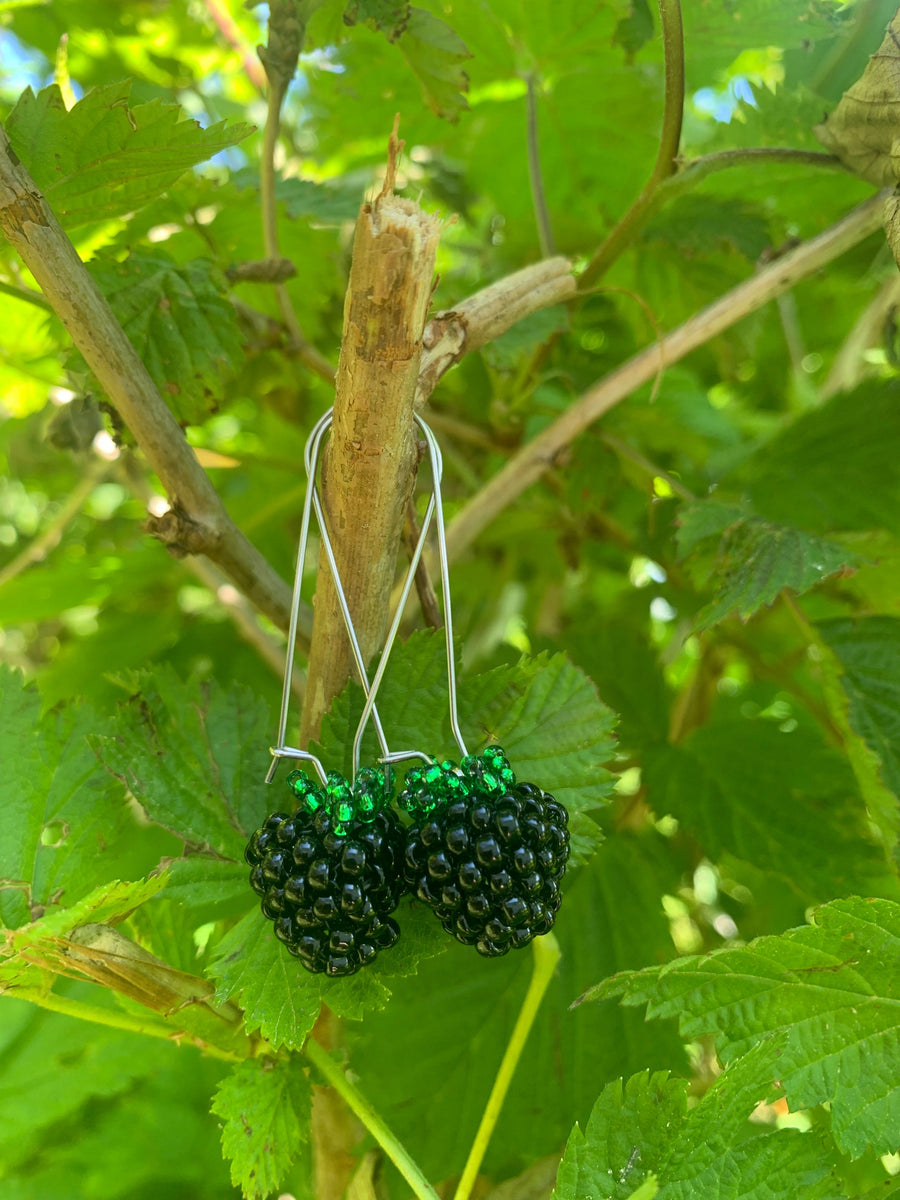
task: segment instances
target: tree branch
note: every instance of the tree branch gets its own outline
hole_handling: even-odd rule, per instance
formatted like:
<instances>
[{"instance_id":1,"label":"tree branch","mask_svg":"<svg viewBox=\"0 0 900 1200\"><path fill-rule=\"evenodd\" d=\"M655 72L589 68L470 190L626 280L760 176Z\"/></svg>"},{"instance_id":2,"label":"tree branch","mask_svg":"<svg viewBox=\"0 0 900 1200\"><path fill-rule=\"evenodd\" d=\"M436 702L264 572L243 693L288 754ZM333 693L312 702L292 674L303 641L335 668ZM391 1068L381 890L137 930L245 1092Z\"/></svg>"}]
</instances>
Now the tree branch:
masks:
<instances>
[{"instance_id":1,"label":"tree branch","mask_svg":"<svg viewBox=\"0 0 900 1200\"><path fill-rule=\"evenodd\" d=\"M416 459L413 413L425 320L431 296L440 222L410 201L393 196L392 188L399 148L395 128L391 141L386 182L380 196L362 206L357 223L346 299L333 422L322 473L324 506L343 586L364 659L369 660L381 646L387 625L390 598L406 505L412 489ZM320 555L306 697L300 729L301 746L317 733L321 717L351 675L352 658L337 597L323 551Z\"/></svg>"},{"instance_id":2,"label":"tree branch","mask_svg":"<svg viewBox=\"0 0 900 1200\"><path fill-rule=\"evenodd\" d=\"M552 228L543 182L540 159L540 149L538 125L536 83L534 73L529 73L526 78L527 90L527 154L532 198L542 258L547 258L554 254L554 242Z\"/></svg>"},{"instance_id":3,"label":"tree branch","mask_svg":"<svg viewBox=\"0 0 900 1200\"><path fill-rule=\"evenodd\" d=\"M260 48L260 54L269 82L267 115L260 167L260 185L264 248L266 260L277 260L281 257L278 243L275 155L279 135L281 110L287 89L294 74L305 34L305 6L276 0L270 7L268 46ZM274 291L281 314L301 361L330 385L334 383L335 369L307 339L298 320L286 286L282 283L275 283Z\"/></svg>"},{"instance_id":4,"label":"tree branch","mask_svg":"<svg viewBox=\"0 0 900 1200\"><path fill-rule=\"evenodd\" d=\"M492 341L528 315L575 297L576 283L569 260L555 256L532 265L499 280L464 300L453 309L439 312L426 325L422 339L423 349L415 400L416 408L421 410L442 376L465 355Z\"/></svg>"},{"instance_id":5,"label":"tree branch","mask_svg":"<svg viewBox=\"0 0 900 1200\"><path fill-rule=\"evenodd\" d=\"M230 519L217 493L123 330L38 189L11 149L5 132L0 128L0 227L25 263L167 490L173 511L153 524L152 531L178 553L203 553L221 567L248 599L280 628L287 628L291 601L290 589Z\"/></svg>"},{"instance_id":6,"label":"tree branch","mask_svg":"<svg viewBox=\"0 0 900 1200\"><path fill-rule=\"evenodd\" d=\"M880 227L884 192L872 197L819 236L795 248L687 320L661 342L647 348L589 389L543 432L515 454L450 523L447 532L448 553L457 558L492 520L553 465L557 456L578 434L656 374L661 362L668 367L863 240Z\"/></svg>"},{"instance_id":7,"label":"tree branch","mask_svg":"<svg viewBox=\"0 0 900 1200\"><path fill-rule=\"evenodd\" d=\"M112 470L110 464L102 459L96 459L85 466L80 480L62 504L50 524L0 570L0 587L4 586L35 563L40 562L58 545L66 528L78 514L92 492Z\"/></svg>"},{"instance_id":8,"label":"tree branch","mask_svg":"<svg viewBox=\"0 0 900 1200\"><path fill-rule=\"evenodd\" d=\"M657 0L662 30L665 64L665 91L663 125L657 157L651 176L641 193L596 252L581 275L579 283L582 289L596 283L631 241L647 219L656 192L662 182L676 171L684 104L684 48L680 0Z\"/></svg>"}]
</instances>

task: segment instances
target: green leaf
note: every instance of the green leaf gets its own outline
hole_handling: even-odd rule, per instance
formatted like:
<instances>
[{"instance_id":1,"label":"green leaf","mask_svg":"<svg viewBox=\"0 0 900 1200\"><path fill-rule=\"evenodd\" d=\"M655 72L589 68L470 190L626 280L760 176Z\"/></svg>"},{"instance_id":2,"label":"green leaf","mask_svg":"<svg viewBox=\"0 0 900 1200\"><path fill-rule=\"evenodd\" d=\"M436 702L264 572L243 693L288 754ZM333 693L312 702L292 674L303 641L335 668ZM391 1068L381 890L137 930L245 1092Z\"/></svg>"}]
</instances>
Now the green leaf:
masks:
<instances>
[{"instance_id":1,"label":"green leaf","mask_svg":"<svg viewBox=\"0 0 900 1200\"><path fill-rule=\"evenodd\" d=\"M345 8L344 20L347 25L365 20L372 28L381 30L389 41L397 44L420 83L425 101L438 116L454 122L467 107L465 94L468 90L468 77L460 65L472 56L466 45L449 26L429 11L391 0L355 0Z\"/></svg>"},{"instance_id":2,"label":"green leaf","mask_svg":"<svg viewBox=\"0 0 900 1200\"><path fill-rule=\"evenodd\" d=\"M873 838L852 772L843 756L824 745L817 733L803 725L785 731L770 720L738 718L713 722L698 729L677 746L649 750L643 769L648 801L657 814L670 813L694 834L709 857L716 858L726 852L777 875L809 902L855 892L898 896L898 881L883 847Z\"/></svg>"},{"instance_id":3,"label":"green leaf","mask_svg":"<svg viewBox=\"0 0 900 1200\"><path fill-rule=\"evenodd\" d=\"M505 748L519 779L537 782L563 802L570 811L571 852L573 865L586 860L596 847L600 834L590 814L596 811L613 791L614 779L603 765L613 758L615 715L603 704L592 681L562 654L541 656L519 663L502 693L491 698L484 692L478 710L479 724ZM482 681L491 690L496 682L489 676ZM470 696L481 681L472 680Z\"/></svg>"},{"instance_id":4,"label":"green leaf","mask_svg":"<svg viewBox=\"0 0 900 1200\"><path fill-rule=\"evenodd\" d=\"M845 573L860 561L857 557L840 545L784 525L777 525L743 511L736 506L713 501L704 501L687 508L681 515L678 542L682 557L703 544L712 536L721 533L709 579L715 593L715 600L701 611L695 624L695 630L705 630L735 612L745 621L764 605L771 605L785 587L800 595L831 575Z\"/></svg>"},{"instance_id":5,"label":"green leaf","mask_svg":"<svg viewBox=\"0 0 900 1200\"><path fill-rule=\"evenodd\" d=\"M150 818L197 848L205 847L240 862L247 837L271 808L271 794L263 780L269 757L266 750L271 731L267 707L244 687L236 686L226 691L215 684L183 684L171 668L161 667L155 671L134 674L125 681L131 692L130 699L119 707L110 734L98 734L91 740L103 764L143 804Z\"/></svg>"},{"instance_id":6,"label":"green leaf","mask_svg":"<svg viewBox=\"0 0 900 1200\"><path fill-rule=\"evenodd\" d=\"M884 528L900 534L900 475L895 468L900 455L900 383L872 381L848 393L840 393L824 405L805 414L754 453L723 484L743 484L756 512L765 518L816 533Z\"/></svg>"},{"instance_id":7,"label":"green leaf","mask_svg":"<svg viewBox=\"0 0 900 1200\"><path fill-rule=\"evenodd\" d=\"M817 0L780 0L776 7L768 0L745 0L739 8L709 0L700 0L684 7L684 31L689 85L695 87L702 83L718 82L720 75L745 51L773 46L785 48L804 46L823 38L833 37L841 28L833 6L820 4Z\"/></svg>"},{"instance_id":8,"label":"green leaf","mask_svg":"<svg viewBox=\"0 0 900 1200\"><path fill-rule=\"evenodd\" d=\"M166 877L163 872L151 878L132 882L113 881L100 886L71 907L54 912L18 929L7 937L9 944L15 952L35 946L43 941L60 937L87 923L114 924L124 919L135 909L156 895L165 887Z\"/></svg>"},{"instance_id":9,"label":"green leaf","mask_svg":"<svg viewBox=\"0 0 900 1200\"><path fill-rule=\"evenodd\" d=\"M722 1059L728 1064L774 1033L780 1036L776 1070L792 1111L830 1102L833 1134L840 1149L856 1158L871 1144L877 1154L894 1152L900 1119L900 1075L897 1068L900 1028L900 905L889 900L837 899L817 910L814 924L756 940L746 946L678 960L666 967L619 974L591 990L590 998L620 997L628 1005L647 1004L648 1018L678 1016L683 1037L713 1036Z\"/></svg>"},{"instance_id":10,"label":"green leaf","mask_svg":"<svg viewBox=\"0 0 900 1200\"><path fill-rule=\"evenodd\" d=\"M345 979L330 979L307 972L275 937L270 923L257 909L249 913L223 937L215 948L211 972L217 981L220 997L240 999L248 1032L258 1031L275 1047L301 1048L316 1019L323 1002L340 1015L356 1020L386 1005L393 989L384 980L415 973L423 957L440 953L446 946L446 938L435 920L418 906L411 911L407 902L395 914L404 933L396 945L364 971Z\"/></svg>"},{"instance_id":11,"label":"green leaf","mask_svg":"<svg viewBox=\"0 0 900 1200\"><path fill-rule=\"evenodd\" d=\"M674 951L660 897L678 887L679 872L665 840L656 831L640 837L623 834L605 841L588 867L567 877L563 901L554 930L563 954L515 1074L486 1161L486 1171L499 1179L520 1171L541 1155L557 1152L573 1122L589 1110L603 1081L640 1069L648 1060L677 1069L683 1065L682 1051L669 1029L650 1027L613 1005L569 1010L582 982L620 969L616 964L665 961ZM352 1065L364 1093L372 1098L390 1126L430 1178L442 1179L459 1169L473 1137L532 971L532 955L513 952L501 960L484 961L469 948L450 943L444 956L422 963L417 978L397 982L390 1005L348 1030ZM428 1105L411 1104L409 1098L428 1096ZM400 921L406 938L408 917L405 912Z\"/></svg>"},{"instance_id":12,"label":"green leaf","mask_svg":"<svg viewBox=\"0 0 900 1200\"><path fill-rule=\"evenodd\" d=\"M4 766L0 792L0 877L4 883L0 895L0 916L6 926L15 926L29 920L28 888L42 824L43 800L52 780L52 771L43 758L41 741L35 734L40 715L40 698L35 687L26 688L21 674L3 663L0 667L0 752Z\"/></svg>"},{"instance_id":13,"label":"green leaf","mask_svg":"<svg viewBox=\"0 0 900 1200\"><path fill-rule=\"evenodd\" d=\"M40 1148L50 1126L80 1111L91 1100L119 1096L130 1088L133 1081L161 1070L176 1051L173 1046L132 1033L95 1026L70 1017L44 1012L25 1002L5 997L0 1002L0 1054L4 1064L0 1103L0 1165L5 1167L23 1161ZM78 998L88 989L89 985L78 985L67 990Z\"/></svg>"},{"instance_id":14,"label":"green leaf","mask_svg":"<svg viewBox=\"0 0 900 1200\"><path fill-rule=\"evenodd\" d=\"M842 666L841 684L848 700L850 726L879 758L884 782L900 798L900 619L887 616L869 616L818 622L817 629Z\"/></svg>"},{"instance_id":15,"label":"green leaf","mask_svg":"<svg viewBox=\"0 0 900 1200\"><path fill-rule=\"evenodd\" d=\"M238 998L245 1015L245 1024L248 1035L258 1031L275 1047L301 1048L317 1017L320 1006L319 990L314 977L308 974L274 937L270 923L257 910L248 914L223 937L216 947L211 972L217 980L220 998Z\"/></svg>"},{"instance_id":16,"label":"green leaf","mask_svg":"<svg viewBox=\"0 0 900 1200\"><path fill-rule=\"evenodd\" d=\"M239 328L234 308L224 296L226 285L222 274L205 258L181 264L157 249L151 254L132 253L120 262L110 253L95 257L87 266L112 307L114 312L162 395L183 424L198 424L219 406L225 382L237 371L243 358Z\"/></svg>"},{"instance_id":17,"label":"green leaf","mask_svg":"<svg viewBox=\"0 0 900 1200\"><path fill-rule=\"evenodd\" d=\"M241 1188L246 1198L265 1197L276 1190L308 1138L311 1109L311 1089L300 1063L294 1059L277 1060L258 1058L241 1063L220 1084L211 1104L212 1112L223 1120L222 1137L223 1155L230 1161L232 1182Z\"/></svg>"},{"instance_id":18,"label":"green leaf","mask_svg":"<svg viewBox=\"0 0 900 1200\"><path fill-rule=\"evenodd\" d=\"M898 178L898 156L895 148L896 134L895 113L900 97L897 66L900 59L897 43L900 20L896 15L889 25L881 45L869 60L862 75L844 94L837 106L814 131L828 150L836 154L849 169L876 186L894 185Z\"/></svg>"},{"instance_id":19,"label":"green leaf","mask_svg":"<svg viewBox=\"0 0 900 1200\"><path fill-rule=\"evenodd\" d=\"M628 16L621 18L616 26L614 41L622 47L630 57L653 37L654 25L648 0L632 0Z\"/></svg>"},{"instance_id":20,"label":"green leaf","mask_svg":"<svg viewBox=\"0 0 900 1200\"><path fill-rule=\"evenodd\" d=\"M52 912L81 899L111 878L133 878L146 874L164 854L177 846L159 831L139 827L120 786L102 770L86 739L97 728L98 716L88 705L74 706L40 717L41 698L33 687L26 687L20 674L0 665L0 747L6 766L0 788L0 876L6 885L0 892L0 916L8 927L30 921L32 910Z\"/></svg>"},{"instance_id":21,"label":"green leaf","mask_svg":"<svg viewBox=\"0 0 900 1200\"><path fill-rule=\"evenodd\" d=\"M184 171L245 138L254 128L242 122L227 129L222 121L203 130L195 120L183 120L181 107L156 100L129 107L130 80L94 87L67 113L60 90L55 84L35 94L28 87L19 98L5 125L13 150L27 168L58 218L68 228L133 212L164 192Z\"/></svg>"},{"instance_id":22,"label":"green leaf","mask_svg":"<svg viewBox=\"0 0 900 1200\"><path fill-rule=\"evenodd\" d=\"M814 1134L800 1135L796 1131L764 1132L749 1125L748 1118L756 1104L773 1091L773 1060L775 1043L758 1046L727 1069L692 1110L687 1107L687 1081L669 1078L665 1072L639 1074L607 1085L595 1105L584 1133L576 1126L571 1135L560 1167L554 1200L630 1200L635 1194L667 1200L687 1200L699 1196L736 1200L769 1200L774 1197L813 1199L835 1194L821 1140Z\"/></svg>"}]
</instances>

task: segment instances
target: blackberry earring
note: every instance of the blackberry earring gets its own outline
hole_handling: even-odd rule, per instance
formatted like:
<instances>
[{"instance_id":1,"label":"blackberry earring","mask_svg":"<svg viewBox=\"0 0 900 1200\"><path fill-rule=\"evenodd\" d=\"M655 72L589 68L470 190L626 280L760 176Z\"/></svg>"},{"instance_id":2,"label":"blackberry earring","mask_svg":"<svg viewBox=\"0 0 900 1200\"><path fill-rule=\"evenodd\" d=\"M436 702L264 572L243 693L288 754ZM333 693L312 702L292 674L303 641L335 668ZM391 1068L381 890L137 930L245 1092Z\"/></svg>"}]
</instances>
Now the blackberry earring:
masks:
<instances>
[{"instance_id":1,"label":"blackberry earring","mask_svg":"<svg viewBox=\"0 0 900 1200\"><path fill-rule=\"evenodd\" d=\"M398 802L415 820L405 835L405 871L407 884L416 897L435 911L446 931L487 957L496 957L529 944L534 938L551 931L560 903L560 885L569 855L568 815L565 807L535 784L519 783L501 747L492 744L479 755L468 754L459 725L453 639L449 568L441 499L440 452L431 429L417 418L432 457L433 482L428 517L434 505L444 610L450 724L461 755L461 765L424 756L428 765L410 768ZM361 733L382 677L403 608L398 608L363 714L354 748L354 761L358 764ZM415 570L423 542L421 538L411 569Z\"/></svg>"},{"instance_id":2,"label":"blackberry earring","mask_svg":"<svg viewBox=\"0 0 900 1200\"><path fill-rule=\"evenodd\" d=\"M266 779L272 783L281 758L312 764L318 783L301 770L293 770L286 779L294 797L293 813L274 812L250 838L244 854L251 867L250 884L261 898L262 912L273 921L275 934L308 970L338 977L353 974L395 943L401 931L391 916L405 890L402 857L405 831L392 807L391 761L421 755L390 752L369 684L364 662L341 583L316 484L321 445L332 419L330 411L315 426L306 445L305 464L308 478L298 551L277 742ZM303 571L313 510L317 520L360 680L368 698L355 741L353 778L349 781L336 772L326 773L318 757L285 743ZM371 715L385 766L359 768L359 744ZM406 602L434 509L433 497L398 607L398 614ZM439 477L441 466L439 451L432 468ZM400 621L395 617L391 640Z\"/></svg>"}]
</instances>

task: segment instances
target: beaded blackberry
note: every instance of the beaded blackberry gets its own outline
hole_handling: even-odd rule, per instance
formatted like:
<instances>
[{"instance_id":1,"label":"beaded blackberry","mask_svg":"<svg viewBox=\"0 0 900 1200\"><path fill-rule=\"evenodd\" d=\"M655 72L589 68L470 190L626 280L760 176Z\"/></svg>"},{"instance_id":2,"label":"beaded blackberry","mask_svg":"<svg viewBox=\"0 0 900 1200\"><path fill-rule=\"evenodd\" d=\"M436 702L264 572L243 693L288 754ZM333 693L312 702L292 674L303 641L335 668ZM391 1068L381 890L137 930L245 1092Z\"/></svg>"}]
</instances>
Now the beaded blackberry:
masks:
<instances>
[{"instance_id":1,"label":"beaded blackberry","mask_svg":"<svg viewBox=\"0 0 900 1200\"><path fill-rule=\"evenodd\" d=\"M490 958L524 946L551 929L560 903L560 882L565 872L569 852L568 815L565 807L536 785L518 782L500 746L490 746L480 755L466 755L459 767L450 761L410 770L398 802L417 822L406 833L405 867L407 883L415 895L434 910L446 931Z\"/></svg>"},{"instance_id":2,"label":"beaded blackberry","mask_svg":"<svg viewBox=\"0 0 900 1200\"><path fill-rule=\"evenodd\" d=\"M340 774L330 772L325 790L299 771L292 771L287 780L299 804L292 815L276 811L249 840L244 856L251 867L250 884L262 899L262 912L273 921L275 934L309 971L334 976L348 976L374 961L380 951L392 946L401 932L391 916L405 890L403 875L404 830L398 816L388 807L390 798L383 771L377 768L363 768L352 787Z\"/></svg>"}]
</instances>

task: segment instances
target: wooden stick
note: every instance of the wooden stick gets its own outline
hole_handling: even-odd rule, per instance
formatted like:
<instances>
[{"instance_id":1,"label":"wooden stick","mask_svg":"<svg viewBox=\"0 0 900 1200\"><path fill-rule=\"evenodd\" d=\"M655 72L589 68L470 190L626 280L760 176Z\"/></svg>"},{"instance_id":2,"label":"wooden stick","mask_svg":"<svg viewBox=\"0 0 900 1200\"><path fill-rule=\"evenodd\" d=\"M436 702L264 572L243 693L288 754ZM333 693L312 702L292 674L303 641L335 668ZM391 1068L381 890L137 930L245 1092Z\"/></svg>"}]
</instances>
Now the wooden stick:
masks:
<instances>
[{"instance_id":1,"label":"wooden stick","mask_svg":"<svg viewBox=\"0 0 900 1200\"><path fill-rule=\"evenodd\" d=\"M341 578L362 651L367 662L379 648L386 632L390 593L396 566L405 509L413 487L416 458L413 415L425 321L432 291L435 257L441 222L408 200L393 196L392 186L400 148L394 124L384 187L374 201L362 205L356 228L350 277L345 304L333 423L322 473L324 506ZM317 734L322 715L351 674L353 659L325 557L320 555L306 698L301 725L301 746Z\"/></svg>"}]
</instances>

